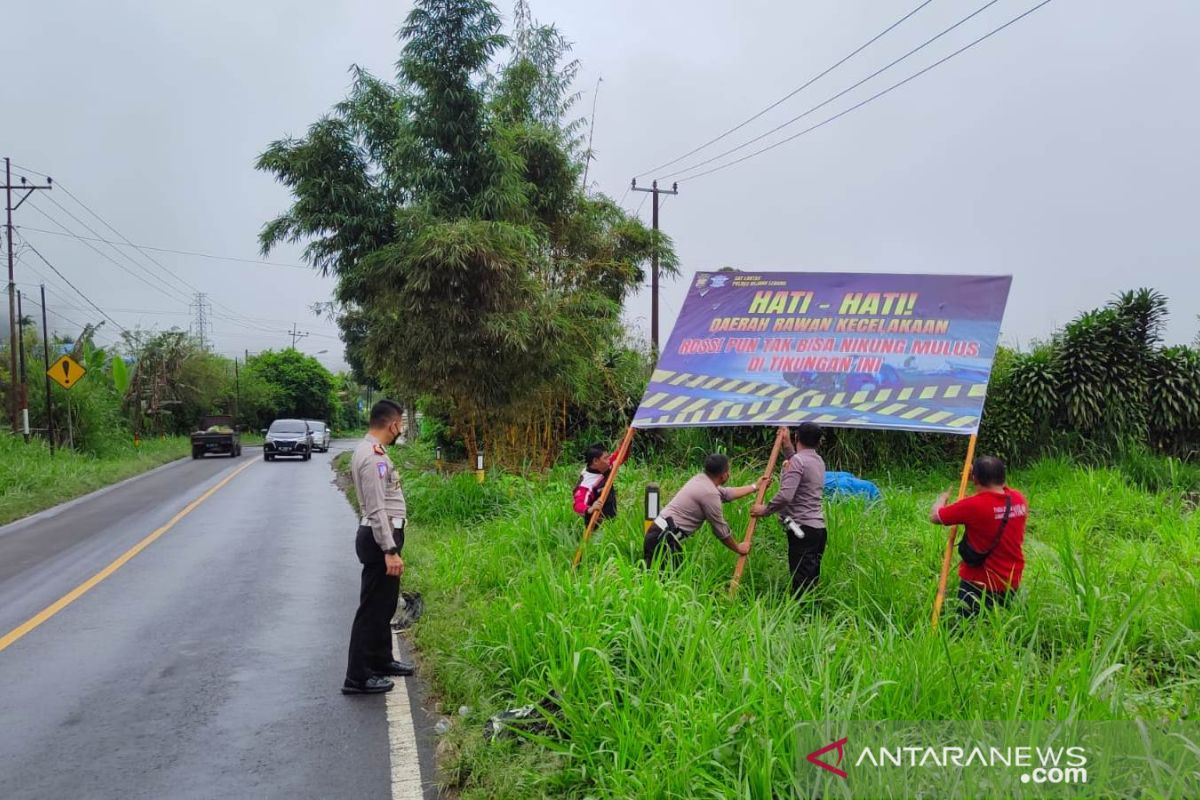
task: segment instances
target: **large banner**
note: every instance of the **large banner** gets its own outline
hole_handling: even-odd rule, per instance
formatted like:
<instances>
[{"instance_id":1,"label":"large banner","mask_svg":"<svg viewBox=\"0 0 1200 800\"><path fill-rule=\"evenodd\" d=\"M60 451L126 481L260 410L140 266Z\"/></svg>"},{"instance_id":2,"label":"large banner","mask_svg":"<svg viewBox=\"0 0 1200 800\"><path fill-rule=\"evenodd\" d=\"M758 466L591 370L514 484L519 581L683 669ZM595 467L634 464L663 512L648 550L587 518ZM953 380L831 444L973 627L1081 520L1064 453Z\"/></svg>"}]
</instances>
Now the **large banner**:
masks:
<instances>
[{"instance_id":1,"label":"large banner","mask_svg":"<svg viewBox=\"0 0 1200 800\"><path fill-rule=\"evenodd\" d=\"M932 431L967 434L977 431L1011 279L1007 276L885 274L698 272L633 421L635 428L796 424L807 420L833 426Z\"/></svg>"}]
</instances>

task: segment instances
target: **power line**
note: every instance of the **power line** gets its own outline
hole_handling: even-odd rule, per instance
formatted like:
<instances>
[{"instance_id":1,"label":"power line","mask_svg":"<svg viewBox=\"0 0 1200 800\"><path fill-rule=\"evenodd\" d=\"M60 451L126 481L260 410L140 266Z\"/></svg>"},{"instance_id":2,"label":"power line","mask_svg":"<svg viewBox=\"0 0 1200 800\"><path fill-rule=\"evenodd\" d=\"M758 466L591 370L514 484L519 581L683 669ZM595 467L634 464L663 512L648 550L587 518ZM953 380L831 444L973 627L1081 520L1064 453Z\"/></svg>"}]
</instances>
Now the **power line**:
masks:
<instances>
[{"instance_id":1,"label":"power line","mask_svg":"<svg viewBox=\"0 0 1200 800\"><path fill-rule=\"evenodd\" d=\"M642 177L673 165L701 151L753 122L821 79L858 54L916 14L934 0L925 0L923 2L879 33L838 61L784 96L740 123L688 152L670 161L639 174L635 177Z\"/></svg>"},{"instance_id":2,"label":"power line","mask_svg":"<svg viewBox=\"0 0 1200 800\"><path fill-rule=\"evenodd\" d=\"M1044 0L1021 14L921 70L854 105L808 128L765 147L734 160L695 174L680 178L679 182L690 181L736 165L796 139L822 127L864 106L927 73L975 46L1052 2L1052 0Z\"/></svg>"},{"instance_id":3,"label":"power line","mask_svg":"<svg viewBox=\"0 0 1200 800\"><path fill-rule=\"evenodd\" d=\"M45 178L49 178L50 176L32 169L13 163L12 167L21 171L29 173L36 176Z\"/></svg>"},{"instance_id":4,"label":"power line","mask_svg":"<svg viewBox=\"0 0 1200 800\"><path fill-rule=\"evenodd\" d=\"M177 289L170 283L132 258L127 254L119 249L114 245L110 244L109 247L116 253L118 257L123 258L143 272L153 278L169 291L177 292L186 298L186 294ZM96 236L100 236L94 229L55 199L51 197L47 199L63 212L76 222L81 225L88 231ZM85 242L90 247L97 252L103 253L91 245ZM60 185L60 189L64 192L69 192L66 188ZM61 223L55 223L60 225L64 230L68 230L65 226L61 226ZM43 215L49 216L43 211ZM117 263L110 258L109 260Z\"/></svg>"},{"instance_id":5,"label":"power line","mask_svg":"<svg viewBox=\"0 0 1200 800\"><path fill-rule=\"evenodd\" d=\"M82 240L106 243L113 245L132 247L139 250L174 254L215 260L303 270L307 272L312 272L312 268L305 265L211 254L202 252L151 246L142 244L115 242L107 239L35 228L30 226L14 226L27 228L30 230L57 236L68 236Z\"/></svg>"},{"instance_id":6,"label":"power line","mask_svg":"<svg viewBox=\"0 0 1200 800\"><path fill-rule=\"evenodd\" d=\"M85 240L85 245L94 252L140 282L175 302L182 302L178 296L171 294L160 286L151 282L141 275L133 271L128 267L97 248ZM35 203L30 203L31 207L52 222L65 230L69 230L66 226L50 215Z\"/></svg>"},{"instance_id":7,"label":"power line","mask_svg":"<svg viewBox=\"0 0 1200 800\"><path fill-rule=\"evenodd\" d=\"M127 245L137 250L143 258L198 294L200 289L195 286L147 253L141 251L136 245L65 186L60 184L60 188L74 201L116 235ZM104 239L92 228L66 209L56 203L62 210L82 225L95 236L96 240L107 243L112 249L138 267L170 287L170 284L117 248L117 243ZM215 306L223 309L233 317L241 318L244 322L234 322L249 329L262 329L254 325L254 320L218 301L214 301ZM85 242L90 248L99 252L95 247L88 243L88 237L74 236ZM69 233L66 227L51 218L55 223ZM189 301L185 294L180 292Z\"/></svg>"},{"instance_id":8,"label":"power line","mask_svg":"<svg viewBox=\"0 0 1200 800\"><path fill-rule=\"evenodd\" d=\"M78 204L120 238L127 245L138 251L141 256L190 288L196 293L200 293L199 288L193 285L178 275L155 258L143 251L123 234L81 200L66 186L61 186L62 190ZM219 301L214 301L216 306L235 316L243 318L249 322L254 322L251 318L243 315ZM97 237L99 234L89 228Z\"/></svg>"},{"instance_id":9,"label":"power line","mask_svg":"<svg viewBox=\"0 0 1200 800\"><path fill-rule=\"evenodd\" d=\"M664 175L663 179L690 172L741 150L793 124L842 97L905 60L970 20L1000 1L990 0L988 2L942 31L871 74L798 115L755 137L707 159Z\"/></svg>"},{"instance_id":10,"label":"power line","mask_svg":"<svg viewBox=\"0 0 1200 800\"><path fill-rule=\"evenodd\" d=\"M126 243L134 248L145 259L198 294L202 293L198 288L151 256L141 251L122 233L80 199L67 186L62 186L62 191ZM226 309L230 313L238 315L235 311L217 301L216 306ZM99 237L98 233L85 223L80 222L88 231ZM114 243L109 244L115 251L120 252ZM127 255L124 256L133 263L138 263ZM139 264L139 268L146 269ZM70 215L78 221L74 215Z\"/></svg>"},{"instance_id":11,"label":"power line","mask_svg":"<svg viewBox=\"0 0 1200 800\"><path fill-rule=\"evenodd\" d=\"M128 331L89 298L70 281L48 260L39 251L33 244L25 240L25 244L48 267L86 302L106 319L123 332L128 333Z\"/></svg>"},{"instance_id":12,"label":"power line","mask_svg":"<svg viewBox=\"0 0 1200 800\"><path fill-rule=\"evenodd\" d=\"M201 291L144 250L154 250L214 259L288 267L307 270L307 267L220 256L195 252L137 245L85 203L67 187L59 182L58 186L75 202L120 239L124 244L103 237L98 232L68 209L56 202L55 205L94 236L88 237L76 233L40 208L34 207L45 217L62 229L62 233L34 228L29 229L52 235L67 236L81 241L92 250L151 288L175 300L180 299L166 293L162 288L147 281L95 247L91 242L105 243L124 259L160 282L169 289L182 295L188 301L192 300L184 292L119 249L120 245L138 250L142 257L176 281L198 293ZM276 329L264 326L259 320L248 316L218 301L209 301L214 306L223 309L224 313L208 312L212 318L221 319L246 330L274 334L279 333ZM320 334L313 334L321 337L336 340L341 337Z\"/></svg>"},{"instance_id":13,"label":"power line","mask_svg":"<svg viewBox=\"0 0 1200 800\"><path fill-rule=\"evenodd\" d=\"M86 329L88 325L69 318L62 314L54 308L47 304L46 311L48 314L56 317L63 321L75 326L82 330ZM40 308L41 304L31 298L33 296L28 296L24 301ZM99 338L99 332L93 327L93 337Z\"/></svg>"}]
</instances>

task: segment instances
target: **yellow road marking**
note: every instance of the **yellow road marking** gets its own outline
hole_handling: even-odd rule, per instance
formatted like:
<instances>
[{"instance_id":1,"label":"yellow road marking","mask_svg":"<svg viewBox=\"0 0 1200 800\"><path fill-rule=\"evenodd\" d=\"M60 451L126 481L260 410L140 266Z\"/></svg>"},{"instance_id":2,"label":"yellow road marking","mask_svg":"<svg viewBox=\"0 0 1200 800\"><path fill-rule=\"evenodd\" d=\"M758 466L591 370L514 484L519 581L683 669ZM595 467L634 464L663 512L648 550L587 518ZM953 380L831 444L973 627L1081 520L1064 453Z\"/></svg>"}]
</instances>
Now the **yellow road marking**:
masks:
<instances>
[{"instance_id":1,"label":"yellow road marking","mask_svg":"<svg viewBox=\"0 0 1200 800\"><path fill-rule=\"evenodd\" d=\"M31 618L0 638L0 653L61 611L112 574L168 531L187 515L256 461L252 459L216 484L196 499L192 501L167 522L130 548L103 569Z\"/></svg>"}]
</instances>

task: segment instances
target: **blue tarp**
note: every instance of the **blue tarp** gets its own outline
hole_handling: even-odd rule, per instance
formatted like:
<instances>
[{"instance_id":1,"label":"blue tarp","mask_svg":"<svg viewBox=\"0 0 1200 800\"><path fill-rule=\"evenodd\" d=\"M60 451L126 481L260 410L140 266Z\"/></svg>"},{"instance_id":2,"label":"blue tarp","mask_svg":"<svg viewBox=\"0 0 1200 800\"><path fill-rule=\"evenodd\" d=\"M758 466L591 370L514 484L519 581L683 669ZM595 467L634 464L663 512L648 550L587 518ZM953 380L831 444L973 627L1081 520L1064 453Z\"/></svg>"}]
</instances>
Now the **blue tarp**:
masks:
<instances>
[{"instance_id":1,"label":"blue tarp","mask_svg":"<svg viewBox=\"0 0 1200 800\"><path fill-rule=\"evenodd\" d=\"M824 488L826 497L835 498L839 496L859 496L864 497L869 501L881 500L881 494L879 490L872 482L858 478L850 472L826 472Z\"/></svg>"}]
</instances>

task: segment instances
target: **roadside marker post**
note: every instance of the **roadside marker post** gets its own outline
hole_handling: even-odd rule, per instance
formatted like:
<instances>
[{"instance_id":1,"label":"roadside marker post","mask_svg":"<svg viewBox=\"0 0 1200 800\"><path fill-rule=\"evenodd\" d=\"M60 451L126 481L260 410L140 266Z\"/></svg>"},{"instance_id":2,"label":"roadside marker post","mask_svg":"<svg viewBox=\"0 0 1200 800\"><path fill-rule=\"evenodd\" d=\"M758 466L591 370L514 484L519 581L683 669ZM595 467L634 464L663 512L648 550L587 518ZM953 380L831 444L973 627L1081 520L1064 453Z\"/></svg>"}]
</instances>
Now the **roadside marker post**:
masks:
<instances>
[{"instance_id":1,"label":"roadside marker post","mask_svg":"<svg viewBox=\"0 0 1200 800\"><path fill-rule=\"evenodd\" d=\"M477 482L482 484L485 479L485 469L484 452L481 448L476 455L475 474Z\"/></svg>"},{"instance_id":2,"label":"roadside marker post","mask_svg":"<svg viewBox=\"0 0 1200 800\"><path fill-rule=\"evenodd\" d=\"M660 488L658 483L648 483L645 488L645 496L644 533L647 533L654 520L659 516L661 507L660 502Z\"/></svg>"}]
</instances>

